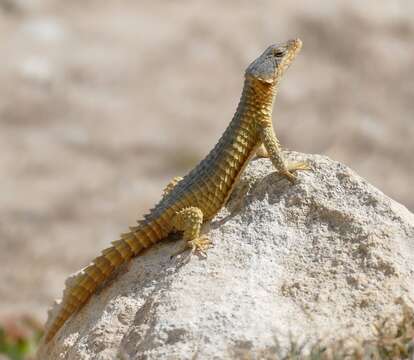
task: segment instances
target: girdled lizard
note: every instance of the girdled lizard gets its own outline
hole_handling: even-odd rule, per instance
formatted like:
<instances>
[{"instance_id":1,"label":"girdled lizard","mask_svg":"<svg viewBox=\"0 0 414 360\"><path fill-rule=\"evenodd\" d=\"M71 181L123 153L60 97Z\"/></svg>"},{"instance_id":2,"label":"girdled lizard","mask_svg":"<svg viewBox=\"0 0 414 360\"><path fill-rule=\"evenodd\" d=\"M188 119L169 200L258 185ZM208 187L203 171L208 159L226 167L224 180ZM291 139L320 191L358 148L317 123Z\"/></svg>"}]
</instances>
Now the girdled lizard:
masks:
<instances>
[{"instance_id":1,"label":"girdled lizard","mask_svg":"<svg viewBox=\"0 0 414 360\"><path fill-rule=\"evenodd\" d=\"M185 242L192 251L205 251L209 245L209 239L200 235L201 225L211 219L227 201L240 174L251 158L259 152L264 156L268 156L279 174L293 182L295 178L294 171L309 169L305 163L297 163L289 164L284 160L280 146L272 126L272 110L274 101L282 76L300 50L303 43L298 39L281 44L270 46L254 61L246 68L244 87L235 115L213 150L191 171L184 178L174 178L166 188L160 201L136 226L130 227L130 231L121 235L119 240L112 242L112 246L106 249L77 275L70 287L66 290L58 313L47 330L45 337L46 341L51 340L67 319L84 305L102 282L106 279L122 264L141 253L145 249L167 237L171 232L182 231Z\"/></svg>"}]
</instances>

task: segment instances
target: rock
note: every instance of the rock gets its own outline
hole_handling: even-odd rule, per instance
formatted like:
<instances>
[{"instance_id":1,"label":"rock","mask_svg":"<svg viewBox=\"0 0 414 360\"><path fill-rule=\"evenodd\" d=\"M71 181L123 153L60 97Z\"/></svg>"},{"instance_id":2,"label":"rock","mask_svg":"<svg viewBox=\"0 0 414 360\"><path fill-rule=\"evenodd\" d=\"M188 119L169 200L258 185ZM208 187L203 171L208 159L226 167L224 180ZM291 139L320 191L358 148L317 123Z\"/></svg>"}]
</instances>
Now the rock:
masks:
<instances>
[{"instance_id":1,"label":"rock","mask_svg":"<svg viewBox=\"0 0 414 360\"><path fill-rule=\"evenodd\" d=\"M208 359L241 358L246 354L253 358L262 351L275 348L277 339L283 348L291 336L301 341L320 338L336 339L349 334L372 334L371 325L380 317L397 310L396 297L413 298L414 258L414 215L401 205L390 199L344 165L322 156L288 153L290 160L309 162L315 171L300 173L296 184L292 185L275 174L269 159L254 160L246 169L228 204L205 229L215 244L206 258L194 256L187 263L185 254L175 258L169 258L181 245L180 241L168 241L152 248L144 256L136 258L129 264L129 271L123 271L90 300L88 304L65 325L49 345L40 347L40 359Z\"/></svg>"}]
</instances>

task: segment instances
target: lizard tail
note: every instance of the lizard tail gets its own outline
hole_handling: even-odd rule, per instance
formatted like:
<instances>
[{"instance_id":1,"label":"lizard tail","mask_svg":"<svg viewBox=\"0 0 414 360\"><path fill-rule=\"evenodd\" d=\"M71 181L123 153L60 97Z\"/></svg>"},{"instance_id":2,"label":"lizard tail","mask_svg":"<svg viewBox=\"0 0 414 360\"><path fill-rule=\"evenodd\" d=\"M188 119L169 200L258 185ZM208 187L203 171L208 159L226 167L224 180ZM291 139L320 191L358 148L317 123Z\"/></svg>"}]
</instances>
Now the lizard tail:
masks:
<instances>
[{"instance_id":1,"label":"lizard tail","mask_svg":"<svg viewBox=\"0 0 414 360\"><path fill-rule=\"evenodd\" d=\"M160 232L160 228L155 224L148 224L130 228L130 232L121 235L121 239L113 242L111 247L103 250L101 255L96 258L73 279L71 285L68 285L64 293L60 308L55 318L54 318L45 335L45 341L49 342L63 325L68 318L82 307L96 290L98 286L104 282L120 265L126 262L146 248L162 239Z\"/></svg>"}]
</instances>

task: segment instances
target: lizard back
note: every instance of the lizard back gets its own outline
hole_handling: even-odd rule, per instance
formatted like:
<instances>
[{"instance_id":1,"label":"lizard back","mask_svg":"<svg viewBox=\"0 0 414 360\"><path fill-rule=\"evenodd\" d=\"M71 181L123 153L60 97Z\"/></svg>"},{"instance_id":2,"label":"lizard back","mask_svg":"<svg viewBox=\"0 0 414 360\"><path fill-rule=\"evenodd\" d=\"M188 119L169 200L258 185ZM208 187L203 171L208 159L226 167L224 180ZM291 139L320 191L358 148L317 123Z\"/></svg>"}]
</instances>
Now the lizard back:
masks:
<instances>
[{"instance_id":1,"label":"lizard back","mask_svg":"<svg viewBox=\"0 0 414 360\"><path fill-rule=\"evenodd\" d=\"M270 116L274 93L272 88L258 88L253 86L250 80L246 80L239 104L232 120L215 146L206 157L181 180L171 192L156 206L148 219L154 219L169 210L178 211L183 208L192 206L200 208L203 212L205 221L211 219L222 207L230 195L238 178L257 148L260 144L260 140L256 125L257 121Z\"/></svg>"}]
</instances>

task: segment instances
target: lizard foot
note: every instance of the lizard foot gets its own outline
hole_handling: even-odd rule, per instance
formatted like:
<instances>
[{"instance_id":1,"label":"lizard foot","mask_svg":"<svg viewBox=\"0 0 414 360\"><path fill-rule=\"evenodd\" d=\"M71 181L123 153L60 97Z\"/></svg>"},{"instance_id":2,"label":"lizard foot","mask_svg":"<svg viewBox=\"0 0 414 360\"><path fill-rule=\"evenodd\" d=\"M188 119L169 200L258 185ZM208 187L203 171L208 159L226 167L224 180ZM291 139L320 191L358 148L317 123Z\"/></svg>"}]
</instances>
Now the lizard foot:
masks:
<instances>
[{"instance_id":1,"label":"lizard foot","mask_svg":"<svg viewBox=\"0 0 414 360\"><path fill-rule=\"evenodd\" d=\"M280 175L286 178L292 183L296 182L297 177L295 173L297 171L308 171L312 170L312 169L308 163L304 162L290 162L292 163L287 163L285 171L279 172Z\"/></svg>"},{"instance_id":2,"label":"lizard foot","mask_svg":"<svg viewBox=\"0 0 414 360\"><path fill-rule=\"evenodd\" d=\"M183 248L172 254L170 258L172 258L185 252L189 249L191 249L190 256L194 254L200 254L204 257L207 257L206 250L211 247L212 243L210 239L206 236L204 235L199 237L192 240L186 242Z\"/></svg>"},{"instance_id":3,"label":"lizard foot","mask_svg":"<svg viewBox=\"0 0 414 360\"><path fill-rule=\"evenodd\" d=\"M203 235L199 237L188 242L187 245L191 249L191 253L194 254L194 253L198 253L205 257L207 256L206 251L211 247L212 243L210 239L207 236Z\"/></svg>"}]
</instances>

